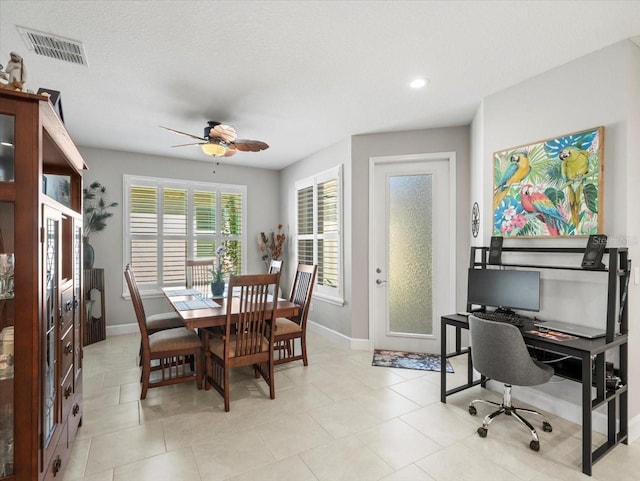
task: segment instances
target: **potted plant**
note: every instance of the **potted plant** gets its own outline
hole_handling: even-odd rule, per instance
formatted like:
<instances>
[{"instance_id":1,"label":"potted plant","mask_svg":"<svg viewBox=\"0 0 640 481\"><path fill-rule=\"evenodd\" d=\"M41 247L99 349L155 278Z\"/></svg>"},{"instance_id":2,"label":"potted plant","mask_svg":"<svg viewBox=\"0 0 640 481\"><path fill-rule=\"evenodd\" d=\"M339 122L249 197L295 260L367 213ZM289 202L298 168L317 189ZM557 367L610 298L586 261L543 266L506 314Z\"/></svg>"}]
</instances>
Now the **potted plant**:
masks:
<instances>
[{"instance_id":1,"label":"potted plant","mask_svg":"<svg viewBox=\"0 0 640 481\"><path fill-rule=\"evenodd\" d=\"M220 246L216 249L217 263L217 267L212 271L213 277L211 284L212 296L222 296L225 288L224 273L222 266L222 259L227 252L227 248L224 246Z\"/></svg>"},{"instance_id":2,"label":"potted plant","mask_svg":"<svg viewBox=\"0 0 640 481\"><path fill-rule=\"evenodd\" d=\"M83 189L84 210L83 237L83 265L84 269L92 269L95 258L95 253L93 248L89 242L89 237L92 233L101 231L106 228L106 220L114 214L108 210L117 206L118 202L108 202L106 192L106 187L96 181L89 185L89 187Z\"/></svg>"}]
</instances>

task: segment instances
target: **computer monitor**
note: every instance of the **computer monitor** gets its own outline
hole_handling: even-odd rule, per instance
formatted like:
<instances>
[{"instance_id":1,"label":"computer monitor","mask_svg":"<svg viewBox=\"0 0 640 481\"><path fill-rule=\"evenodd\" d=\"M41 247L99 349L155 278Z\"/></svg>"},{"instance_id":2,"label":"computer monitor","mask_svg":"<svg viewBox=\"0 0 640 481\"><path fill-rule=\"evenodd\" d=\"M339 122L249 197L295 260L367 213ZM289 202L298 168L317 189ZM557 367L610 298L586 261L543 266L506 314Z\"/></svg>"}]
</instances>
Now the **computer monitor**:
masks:
<instances>
[{"instance_id":1,"label":"computer monitor","mask_svg":"<svg viewBox=\"0 0 640 481\"><path fill-rule=\"evenodd\" d=\"M530 311L540 311L540 273L536 271L502 270L494 269L476 269L470 268L468 278L468 291L467 304L490 306L506 309L514 309Z\"/></svg>"}]
</instances>

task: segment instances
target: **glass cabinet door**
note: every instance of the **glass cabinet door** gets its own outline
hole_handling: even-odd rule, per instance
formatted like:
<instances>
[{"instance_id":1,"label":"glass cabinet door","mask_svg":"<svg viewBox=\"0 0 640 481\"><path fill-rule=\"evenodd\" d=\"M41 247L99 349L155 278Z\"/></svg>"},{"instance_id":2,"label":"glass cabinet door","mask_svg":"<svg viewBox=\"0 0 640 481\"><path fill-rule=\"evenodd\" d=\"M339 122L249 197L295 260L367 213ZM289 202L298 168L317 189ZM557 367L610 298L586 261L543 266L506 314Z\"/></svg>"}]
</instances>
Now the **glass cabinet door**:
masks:
<instances>
[{"instance_id":1,"label":"glass cabinet door","mask_svg":"<svg viewBox=\"0 0 640 481\"><path fill-rule=\"evenodd\" d=\"M10 202L0 202L0 478L14 474L14 397L14 316L15 312L14 297L14 204Z\"/></svg>"},{"instance_id":2,"label":"glass cabinet door","mask_svg":"<svg viewBox=\"0 0 640 481\"><path fill-rule=\"evenodd\" d=\"M14 173L15 162L14 158L15 128L15 120L14 116L5 114L0 114L0 182L12 182L15 180Z\"/></svg>"},{"instance_id":3,"label":"glass cabinet door","mask_svg":"<svg viewBox=\"0 0 640 481\"><path fill-rule=\"evenodd\" d=\"M44 294L45 298L44 339L42 366L43 378L42 426L43 448L47 447L54 432L57 420L56 415L57 396L56 381L56 361L57 321L59 317L58 294L60 236L61 222L59 215L45 211L44 221L45 235L44 264Z\"/></svg>"}]
</instances>

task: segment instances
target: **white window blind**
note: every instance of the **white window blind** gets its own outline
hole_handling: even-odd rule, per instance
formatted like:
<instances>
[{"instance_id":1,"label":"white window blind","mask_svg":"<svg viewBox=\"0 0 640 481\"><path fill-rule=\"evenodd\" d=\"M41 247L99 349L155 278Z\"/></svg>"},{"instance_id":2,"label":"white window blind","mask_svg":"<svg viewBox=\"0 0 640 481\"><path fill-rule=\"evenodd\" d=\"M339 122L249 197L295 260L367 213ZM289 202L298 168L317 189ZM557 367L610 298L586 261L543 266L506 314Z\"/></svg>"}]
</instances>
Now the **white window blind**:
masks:
<instances>
[{"instance_id":1,"label":"white window blind","mask_svg":"<svg viewBox=\"0 0 640 481\"><path fill-rule=\"evenodd\" d=\"M297 214L296 235L296 249L298 262L306 264L318 264L318 269L314 296L341 303L343 299L341 215L342 204L341 193L341 168L338 167L296 183L296 210Z\"/></svg>"},{"instance_id":2,"label":"white window blind","mask_svg":"<svg viewBox=\"0 0 640 481\"><path fill-rule=\"evenodd\" d=\"M246 255L246 186L212 184L133 176L124 176L125 210L125 243L124 261L132 266L141 291L151 293L165 286L185 284L185 258L214 258L217 247L223 245L228 249L223 262L227 274L244 272L243 260Z\"/></svg>"}]
</instances>

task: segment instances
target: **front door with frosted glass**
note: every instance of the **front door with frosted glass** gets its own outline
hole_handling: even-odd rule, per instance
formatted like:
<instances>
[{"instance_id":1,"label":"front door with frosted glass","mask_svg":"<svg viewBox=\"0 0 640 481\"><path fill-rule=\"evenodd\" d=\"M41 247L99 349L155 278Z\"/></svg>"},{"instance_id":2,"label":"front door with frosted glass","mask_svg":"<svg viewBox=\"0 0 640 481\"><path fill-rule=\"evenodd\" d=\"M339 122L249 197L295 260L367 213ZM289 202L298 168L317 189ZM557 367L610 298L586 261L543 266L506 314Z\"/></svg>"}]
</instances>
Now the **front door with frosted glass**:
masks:
<instances>
[{"instance_id":1,"label":"front door with frosted glass","mask_svg":"<svg viewBox=\"0 0 640 481\"><path fill-rule=\"evenodd\" d=\"M370 287L374 348L439 353L439 317L452 309L451 262L453 240L450 227L455 220L450 217L449 159L400 160L373 162L372 227L372 264L370 268Z\"/></svg>"}]
</instances>

